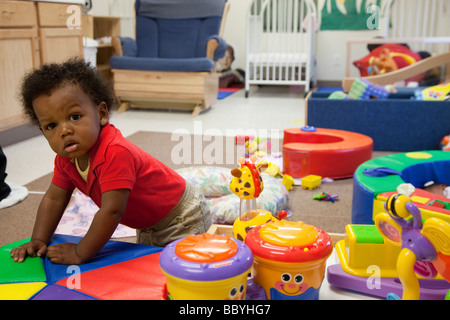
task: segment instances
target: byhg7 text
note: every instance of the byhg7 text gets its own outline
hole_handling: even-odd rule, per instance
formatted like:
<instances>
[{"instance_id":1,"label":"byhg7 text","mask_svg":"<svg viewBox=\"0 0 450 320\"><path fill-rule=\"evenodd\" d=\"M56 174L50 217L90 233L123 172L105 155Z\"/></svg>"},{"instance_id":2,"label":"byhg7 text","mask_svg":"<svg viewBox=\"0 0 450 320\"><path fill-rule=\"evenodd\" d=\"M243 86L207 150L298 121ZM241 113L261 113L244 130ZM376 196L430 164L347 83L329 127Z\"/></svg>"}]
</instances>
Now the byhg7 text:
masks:
<instances>
[{"instance_id":1,"label":"byhg7 text","mask_svg":"<svg viewBox=\"0 0 450 320\"><path fill-rule=\"evenodd\" d=\"M179 312L180 315L204 315L209 318L214 312L220 312L225 315L267 315L270 309L270 305L242 305L236 304L228 305L224 305L220 308L201 306L189 306L189 303L184 306L180 307Z\"/></svg>"}]
</instances>

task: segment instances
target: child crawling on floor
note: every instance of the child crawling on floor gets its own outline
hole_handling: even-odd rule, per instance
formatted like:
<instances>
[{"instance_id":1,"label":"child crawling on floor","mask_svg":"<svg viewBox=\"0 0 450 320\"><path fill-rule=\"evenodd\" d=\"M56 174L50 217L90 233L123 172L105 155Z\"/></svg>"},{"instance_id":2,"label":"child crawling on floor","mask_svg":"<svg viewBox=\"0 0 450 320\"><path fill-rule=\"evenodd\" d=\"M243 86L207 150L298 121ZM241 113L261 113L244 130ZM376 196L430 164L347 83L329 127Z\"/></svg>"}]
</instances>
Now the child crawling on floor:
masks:
<instances>
[{"instance_id":1,"label":"child crawling on floor","mask_svg":"<svg viewBox=\"0 0 450 320\"><path fill-rule=\"evenodd\" d=\"M205 233L211 224L211 216L203 194L174 171L124 138L118 129L109 123L110 111L114 101L112 90L93 68L81 58L73 58L61 64L49 64L29 73L23 81L21 95L25 113L42 132L56 156L52 181L39 206L30 242L10 250L14 261L21 262L28 256L47 256L52 263L73 265L84 263L94 257L109 240L119 223L137 229L137 243L162 246L190 234ZM50 240L67 206L75 187L87 195L100 207L87 233L78 244L66 243L49 246Z\"/></svg>"},{"instance_id":2,"label":"child crawling on floor","mask_svg":"<svg viewBox=\"0 0 450 320\"><path fill-rule=\"evenodd\" d=\"M450 198L450 186L440 183L434 183L434 181L429 181L431 182L427 182L424 186L424 190L428 191L429 192L437 194L446 198Z\"/></svg>"}]
</instances>

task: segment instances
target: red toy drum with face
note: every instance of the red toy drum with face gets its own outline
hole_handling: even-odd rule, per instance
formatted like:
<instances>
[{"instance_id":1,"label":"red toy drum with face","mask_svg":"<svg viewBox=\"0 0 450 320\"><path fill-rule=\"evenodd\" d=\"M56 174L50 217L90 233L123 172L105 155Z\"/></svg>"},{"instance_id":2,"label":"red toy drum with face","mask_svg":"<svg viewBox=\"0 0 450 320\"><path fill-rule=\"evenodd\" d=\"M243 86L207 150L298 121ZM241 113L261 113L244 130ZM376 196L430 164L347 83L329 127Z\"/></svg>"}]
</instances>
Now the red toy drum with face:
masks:
<instances>
[{"instance_id":1,"label":"red toy drum with face","mask_svg":"<svg viewBox=\"0 0 450 320\"><path fill-rule=\"evenodd\" d=\"M333 249L331 239L327 233L320 229L302 222L294 222L282 220L253 228L247 235L245 242L252 251L254 258L253 273L254 281L264 289L268 298L272 300L318 300L319 290L324 277L326 261Z\"/></svg>"}]
</instances>

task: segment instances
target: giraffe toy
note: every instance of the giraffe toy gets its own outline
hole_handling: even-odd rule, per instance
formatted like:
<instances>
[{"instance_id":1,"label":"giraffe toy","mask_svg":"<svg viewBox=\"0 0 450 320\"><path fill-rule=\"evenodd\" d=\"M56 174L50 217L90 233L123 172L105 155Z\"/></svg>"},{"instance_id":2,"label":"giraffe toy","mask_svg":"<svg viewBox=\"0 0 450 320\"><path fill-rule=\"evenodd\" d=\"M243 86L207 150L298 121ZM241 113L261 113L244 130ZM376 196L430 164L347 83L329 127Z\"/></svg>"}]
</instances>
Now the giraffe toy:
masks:
<instances>
[{"instance_id":1,"label":"giraffe toy","mask_svg":"<svg viewBox=\"0 0 450 320\"><path fill-rule=\"evenodd\" d=\"M246 160L242 157L238 160L241 166L237 168L230 170L233 177L230 183L230 188L232 191L234 193L242 199L254 199L258 198L263 189L263 183L262 179L260 175L262 168L267 168L269 164L265 163L255 164L256 160L256 156L251 156L250 158L251 162Z\"/></svg>"},{"instance_id":2,"label":"giraffe toy","mask_svg":"<svg viewBox=\"0 0 450 320\"><path fill-rule=\"evenodd\" d=\"M249 230L254 227L268 222L277 220L270 211L262 210L257 208L256 200L263 190L264 184L260 175L263 169L268 167L268 163L256 163L257 157L253 155L250 157L250 161L243 158L239 158L240 167L231 170L232 177L230 184L230 190L240 198L240 215L235 221L233 227L233 231L235 238L244 241L246 235ZM280 212L279 216L284 214Z\"/></svg>"}]
</instances>

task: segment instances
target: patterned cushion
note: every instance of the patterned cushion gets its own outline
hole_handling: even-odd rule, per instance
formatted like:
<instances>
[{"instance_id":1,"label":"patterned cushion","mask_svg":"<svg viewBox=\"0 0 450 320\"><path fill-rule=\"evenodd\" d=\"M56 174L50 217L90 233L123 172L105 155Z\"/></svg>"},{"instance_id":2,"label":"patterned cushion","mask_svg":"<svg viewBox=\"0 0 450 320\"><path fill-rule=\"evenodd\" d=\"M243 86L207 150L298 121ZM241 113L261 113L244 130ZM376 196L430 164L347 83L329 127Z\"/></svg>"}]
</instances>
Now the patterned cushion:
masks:
<instances>
[{"instance_id":1,"label":"patterned cushion","mask_svg":"<svg viewBox=\"0 0 450 320\"><path fill-rule=\"evenodd\" d=\"M212 216L212 222L216 224L233 224L235 220L239 215L240 205L240 201L239 197L232 193L229 187L232 176L229 168L209 166L201 166L199 167L192 167L177 169L177 172L188 181L200 189L208 200ZM288 206L288 191L281 182L281 178L275 178L269 175L263 174L264 189L257 199L258 208L269 211L275 216L282 210L286 210Z\"/></svg>"}]
</instances>

